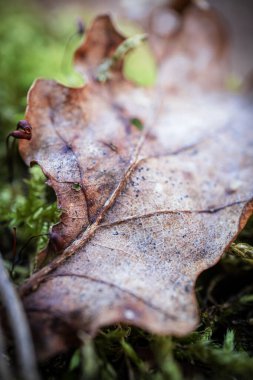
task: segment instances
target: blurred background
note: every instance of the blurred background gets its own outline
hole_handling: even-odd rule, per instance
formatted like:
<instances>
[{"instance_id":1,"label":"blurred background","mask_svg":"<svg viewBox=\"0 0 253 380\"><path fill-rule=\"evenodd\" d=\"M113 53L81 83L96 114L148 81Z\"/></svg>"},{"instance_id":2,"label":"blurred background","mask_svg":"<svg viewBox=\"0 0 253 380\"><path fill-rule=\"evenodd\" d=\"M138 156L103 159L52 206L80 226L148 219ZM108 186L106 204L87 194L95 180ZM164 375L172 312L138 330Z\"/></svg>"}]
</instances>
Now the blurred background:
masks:
<instances>
[{"instance_id":1,"label":"blurred background","mask_svg":"<svg viewBox=\"0 0 253 380\"><path fill-rule=\"evenodd\" d=\"M135 1L131 0L78 0L71 1L59 0L11 0L0 2L1 23L0 28L1 47L0 52L0 80L1 134L16 123L23 116L26 103L26 93L34 79L38 77L55 78L69 85L80 85L80 78L71 70L71 55L83 38L77 32L77 21L82 20L87 25L96 14L103 12L112 13L123 31L127 34L132 34L141 29L142 25L139 20L145 18L145 14L149 13L151 9L167 1L159 0L154 1L144 0ZM253 2L249 0L209 0L209 4L213 6L221 12L227 25L231 41L232 73L238 81L251 72L253 61L252 37L253 33ZM145 84L154 81L154 69L151 63L146 61L146 55L142 59L146 64L145 70L137 69L136 77L140 77L140 82ZM183 0L170 0L166 3L187 3ZM201 4L204 0L196 1ZM151 67L147 70L148 63ZM146 77L142 78L144 72Z\"/></svg>"}]
</instances>

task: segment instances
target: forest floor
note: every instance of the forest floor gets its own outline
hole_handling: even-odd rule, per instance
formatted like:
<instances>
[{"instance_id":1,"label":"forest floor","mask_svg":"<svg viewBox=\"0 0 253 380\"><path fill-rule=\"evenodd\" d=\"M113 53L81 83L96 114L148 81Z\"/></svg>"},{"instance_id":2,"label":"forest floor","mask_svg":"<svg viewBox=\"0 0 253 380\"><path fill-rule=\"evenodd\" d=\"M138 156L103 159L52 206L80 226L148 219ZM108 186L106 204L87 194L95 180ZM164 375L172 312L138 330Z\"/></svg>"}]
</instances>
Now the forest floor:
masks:
<instances>
[{"instance_id":1,"label":"forest floor","mask_svg":"<svg viewBox=\"0 0 253 380\"><path fill-rule=\"evenodd\" d=\"M57 357L46 363L40 364L40 371L42 379L169 379L173 380L188 379L251 379L253 372L253 243L253 220L251 220L221 259L218 264L201 274L196 284L196 290L201 316L201 321L197 330L183 338L161 337L149 334L139 329L121 325L114 326L101 330L96 338L80 348ZM7 269L11 269L13 256L13 230L15 226L17 234L17 251L20 251L30 237L47 233L49 228L59 220L60 213L57 209L55 197L45 184L45 178L38 167L26 168L15 149L13 152L14 178L13 184L8 182L8 165L6 161L5 137L15 128L17 121L23 118L26 104L26 94L33 80L39 77L55 78L69 84L77 83L78 79L71 70L71 55L82 39L76 35L70 39L75 33L75 11L63 10L48 16L45 9L32 2L25 6L20 3L0 4L1 21L0 26L1 52L0 59L0 121L1 125L0 160L0 182L1 186L0 201L0 248ZM46 244L47 236L32 240L29 246L25 247L11 279L17 286L32 274L36 253ZM63 61L65 69L61 69Z\"/></svg>"}]
</instances>

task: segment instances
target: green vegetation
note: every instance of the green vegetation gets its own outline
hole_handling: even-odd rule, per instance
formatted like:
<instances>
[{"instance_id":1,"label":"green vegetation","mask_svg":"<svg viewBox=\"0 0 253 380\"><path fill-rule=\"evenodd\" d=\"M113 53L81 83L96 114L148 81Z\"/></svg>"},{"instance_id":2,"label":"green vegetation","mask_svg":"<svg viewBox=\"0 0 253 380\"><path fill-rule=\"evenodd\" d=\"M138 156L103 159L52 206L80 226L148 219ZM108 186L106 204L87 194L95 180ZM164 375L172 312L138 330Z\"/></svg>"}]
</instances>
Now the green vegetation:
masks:
<instances>
[{"instance_id":1,"label":"green vegetation","mask_svg":"<svg viewBox=\"0 0 253 380\"><path fill-rule=\"evenodd\" d=\"M196 290L201 311L201 322L197 331L182 339L155 336L138 329L125 326L114 326L103 329L93 341L85 336L80 337L85 343L80 349L55 358L41 367L42 379L139 379L170 380L193 379L248 379L252 377L253 369L253 308L253 221L251 221L218 264L201 275L196 284ZM45 9L37 8L34 3L24 6L19 3L12 5L0 4L2 19L0 25L1 51L0 62L0 101L1 143L0 148L1 170L0 220L1 246L7 268L11 268L13 252L13 227L17 228L17 253L24 246L28 239L33 236L47 233L51 225L57 222L59 215L54 197L44 183L45 179L38 166L27 170L16 153L14 158L15 170L15 180L11 185L7 181L7 172L5 144L5 136L15 128L16 122L23 117L27 91L35 78L39 76L57 78L69 84L77 84L78 80L70 66L72 52L80 41L81 37L76 36L69 41L65 52L64 47L69 39L75 32L75 14L63 9L54 16L48 16ZM43 236L38 239L34 238L23 252L14 271L13 278L17 284L23 281L32 271L36 254L46 243L47 236ZM139 75L140 66L128 63L129 76ZM140 78L146 85L151 83L150 77L155 73L154 65L151 59L149 79ZM65 60L67 69L62 72L62 60ZM77 183L76 190L80 190Z\"/></svg>"}]
</instances>

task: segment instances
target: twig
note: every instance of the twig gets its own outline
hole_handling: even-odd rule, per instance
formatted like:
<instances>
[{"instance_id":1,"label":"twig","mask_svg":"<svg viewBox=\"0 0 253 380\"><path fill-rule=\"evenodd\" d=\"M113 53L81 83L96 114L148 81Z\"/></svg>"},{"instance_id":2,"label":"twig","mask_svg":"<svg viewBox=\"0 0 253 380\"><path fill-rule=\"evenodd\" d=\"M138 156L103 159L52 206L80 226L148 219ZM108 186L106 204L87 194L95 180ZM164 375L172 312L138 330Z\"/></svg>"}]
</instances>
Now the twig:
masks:
<instances>
[{"instance_id":1,"label":"twig","mask_svg":"<svg viewBox=\"0 0 253 380\"><path fill-rule=\"evenodd\" d=\"M14 174L14 161L13 157L15 150L15 140L12 141L12 144L10 144L10 135L8 135L6 139L6 158L8 170L8 180L11 184L13 182Z\"/></svg>"},{"instance_id":2,"label":"twig","mask_svg":"<svg viewBox=\"0 0 253 380\"><path fill-rule=\"evenodd\" d=\"M26 120L21 120L17 123L16 130L13 131L9 133L6 139L6 147L7 153L6 151L7 157L7 164L9 168L9 181L11 182L13 181L14 167L13 157L15 145L15 139L24 139L30 141L32 138L32 128L28 121ZM12 143L12 145L10 148L10 137L13 137L14 139Z\"/></svg>"},{"instance_id":3,"label":"twig","mask_svg":"<svg viewBox=\"0 0 253 380\"><path fill-rule=\"evenodd\" d=\"M27 240L18 253L18 254L13 255L14 258L10 272L11 279L13 277L13 273L16 265L20 258L22 258L22 255L25 250L33 239L38 238L42 236L48 236L51 234L47 233L42 233L44 234L39 234L31 237Z\"/></svg>"},{"instance_id":4,"label":"twig","mask_svg":"<svg viewBox=\"0 0 253 380\"><path fill-rule=\"evenodd\" d=\"M16 260L17 250L17 240L16 231L16 227L13 227L13 245L12 252L13 250L12 260L13 262L10 274L11 278L13 273Z\"/></svg>"},{"instance_id":5,"label":"twig","mask_svg":"<svg viewBox=\"0 0 253 380\"><path fill-rule=\"evenodd\" d=\"M36 366L36 361L33 344L30 332L25 314L21 303L12 284L9 279L4 266L1 254L0 255L0 300L5 309L10 327L12 329L16 352L21 374L24 380L39 380L39 377Z\"/></svg>"}]
</instances>

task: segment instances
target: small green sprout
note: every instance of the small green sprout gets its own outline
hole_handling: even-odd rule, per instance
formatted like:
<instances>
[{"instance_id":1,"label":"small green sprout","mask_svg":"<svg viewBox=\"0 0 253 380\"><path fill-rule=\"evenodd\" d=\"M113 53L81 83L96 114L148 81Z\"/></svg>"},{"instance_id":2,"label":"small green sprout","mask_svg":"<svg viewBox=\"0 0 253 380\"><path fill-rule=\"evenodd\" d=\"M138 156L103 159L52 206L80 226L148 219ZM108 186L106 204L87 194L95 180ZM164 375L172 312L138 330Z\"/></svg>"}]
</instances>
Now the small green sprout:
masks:
<instances>
[{"instance_id":1,"label":"small green sprout","mask_svg":"<svg viewBox=\"0 0 253 380\"><path fill-rule=\"evenodd\" d=\"M147 39L147 35L145 34L137 34L137 35L130 37L121 43L111 57L106 59L98 68L96 77L99 82L106 82L110 77L110 72L117 63L123 59L128 52L136 48L137 47Z\"/></svg>"}]
</instances>

